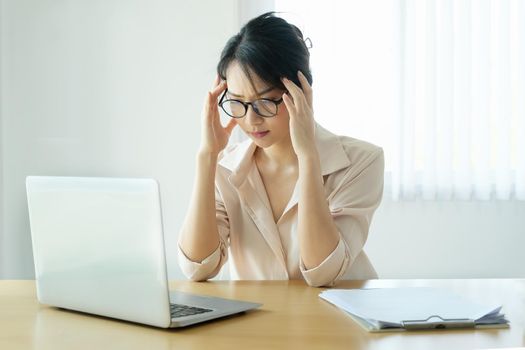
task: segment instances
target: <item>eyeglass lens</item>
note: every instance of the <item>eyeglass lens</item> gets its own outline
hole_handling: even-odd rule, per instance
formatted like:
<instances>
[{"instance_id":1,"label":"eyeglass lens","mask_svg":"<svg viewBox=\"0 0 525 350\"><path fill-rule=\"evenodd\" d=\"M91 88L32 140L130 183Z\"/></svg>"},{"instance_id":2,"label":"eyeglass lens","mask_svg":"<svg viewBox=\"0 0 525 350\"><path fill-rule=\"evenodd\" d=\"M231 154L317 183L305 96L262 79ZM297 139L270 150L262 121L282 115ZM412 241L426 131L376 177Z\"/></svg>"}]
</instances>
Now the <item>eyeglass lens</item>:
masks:
<instances>
[{"instance_id":1,"label":"eyeglass lens","mask_svg":"<svg viewBox=\"0 0 525 350\"><path fill-rule=\"evenodd\" d=\"M263 99L252 102L252 106L255 112L260 115L265 117L269 117L274 116L277 112L277 105L275 102L268 100L261 100ZM226 113L233 117L243 117L247 112L247 107L239 101L233 100L227 100L223 102L222 106Z\"/></svg>"}]
</instances>

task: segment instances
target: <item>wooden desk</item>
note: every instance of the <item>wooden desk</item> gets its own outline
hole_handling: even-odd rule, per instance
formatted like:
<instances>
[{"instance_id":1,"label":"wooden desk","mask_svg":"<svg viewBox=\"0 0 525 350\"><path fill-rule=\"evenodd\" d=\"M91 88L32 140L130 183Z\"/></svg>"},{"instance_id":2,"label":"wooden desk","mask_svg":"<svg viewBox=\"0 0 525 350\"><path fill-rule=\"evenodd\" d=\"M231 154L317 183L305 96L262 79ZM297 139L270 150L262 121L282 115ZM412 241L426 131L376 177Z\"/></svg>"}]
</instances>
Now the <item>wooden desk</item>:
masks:
<instances>
[{"instance_id":1,"label":"wooden desk","mask_svg":"<svg viewBox=\"0 0 525 350\"><path fill-rule=\"evenodd\" d=\"M164 330L54 308L38 304L35 295L35 285L33 281L0 281L0 349L10 350L25 349L43 350L78 349L236 349L411 349L485 349L523 346L525 342L525 280L505 279L493 280L381 280L342 282L337 288L424 286L446 287L477 301L502 303L511 325L511 329L473 330L421 331L381 334L370 334L361 329L350 317L318 297L322 289L309 287L299 281L237 282L222 281L199 283L185 282L173 282L170 287L185 291L264 303L263 308L245 314L184 329Z\"/></svg>"}]
</instances>

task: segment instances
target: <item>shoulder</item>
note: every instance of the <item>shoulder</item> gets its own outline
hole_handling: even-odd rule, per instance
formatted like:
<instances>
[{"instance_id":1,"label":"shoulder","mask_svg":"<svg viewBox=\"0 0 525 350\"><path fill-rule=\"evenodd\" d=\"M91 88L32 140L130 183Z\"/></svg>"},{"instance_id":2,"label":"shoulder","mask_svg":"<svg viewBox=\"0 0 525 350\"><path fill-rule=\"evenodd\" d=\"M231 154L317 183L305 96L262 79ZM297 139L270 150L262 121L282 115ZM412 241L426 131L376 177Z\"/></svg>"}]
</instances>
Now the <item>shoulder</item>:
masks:
<instances>
[{"instance_id":1,"label":"shoulder","mask_svg":"<svg viewBox=\"0 0 525 350\"><path fill-rule=\"evenodd\" d=\"M337 135L329 131L318 124L317 126L316 135L322 163L325 163L327 169L333 164L337 163L336 169L346 168L347 172L353 173L358 172L375 162L383 164L384 158L383 149L375 144L349 136Z\"/></svg>"},{"instance_id":2,"label":"shoulder","mask_svg":"<svg viewBox=\"0 0 525 350\"><path fill-rule=\"evenodd\" d=\"M330 134L325 133L323 137L327 137L324 145L331 144L331 152L325 152L325 156L329 158L331 154L337 153L340 166L337 170L329 174L325 181L326 190L328 191L332 206L337 206L337 201L352 202L357 205L357 203L368 203L371 207L378 204L382 195L384 180L384 153L381 147L369 142L352 137Z\"/></svg>"},{"instance_id":3,"label":"shoulder","mask_svg":"<svg viewBox=\"0 0 525 350\"><path fill-rule=\"evenodd\" d=\"M384 153L381 147L369 142L347 136L337 136L342 147L351 164L355 167L364 168L374 162L384 162Z\"/></svg>"}]
</instances>

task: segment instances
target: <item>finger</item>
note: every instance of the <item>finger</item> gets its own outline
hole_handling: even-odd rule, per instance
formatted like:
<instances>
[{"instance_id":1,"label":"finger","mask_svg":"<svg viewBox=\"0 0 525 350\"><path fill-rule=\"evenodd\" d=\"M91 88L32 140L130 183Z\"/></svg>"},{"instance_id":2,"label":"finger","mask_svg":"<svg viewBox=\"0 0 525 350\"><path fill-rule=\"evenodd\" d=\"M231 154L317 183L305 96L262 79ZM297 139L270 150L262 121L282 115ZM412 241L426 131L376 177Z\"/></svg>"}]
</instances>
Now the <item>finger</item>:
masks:
<instances>
[{"instance_id":1,"label":"finger","mask_svg":"<svg viewBox=\"0 0 525 350\"><path fill-rule=\"evenodd\" d=\"M313 104L313 94L312 89L307 79L301 71L298 71L298 77L307 102L311 108Z\"/></svg>"},{"instance_id":2,"label":"finger","mask_svg":"<svg viewBox=\"0 0 525 350\"><path fill-rule=\"evenodd\" d=\"M292 99L293 99L295 105L296 105L302 101L306 102L306 99L302 90L292 81L286 78L283 78L282 80L285 86L290 94Z\"/></svg>"},{"instance_id":3,"label":"finger","mask_svg":"<svg viewBox=\"0 0 525 350\"><path fill-rule=\"evenodd\" d=\"M233 118L232 117L226 126L225 129L230 135L232 131L237 125L237 120Z\"/></svg>"},{"instance_id":4,"label":"finger","mask_svg":"<svg viewBox=\"0 0 525 350\"><path fill-rule=\"evenodd\" d=\"M220 76L218 75L220 74L217 74L211 88L212 90L220 84L221 80Z\"/></svg>"},{"instance_id":5,"label":"finger","mask_svg":"<svg viewBox=\"0 0 525 350\"><path fill-rule=\"evenodd\" d=\"M292 116L295 112L295 106L288 94L284 93L282 96L283 100L288 111L290 116Z\"/></svg>"},{"instance_id":6,"label":"finger","mask_svg":"<svg viewBox=\"0 0 525 350\"><path fill-rule=\"evenodd\" d=\"M222 81L219 85L214 88L211 92L212 95L215 100L219 97L222 92L227 89L227 85L226 81Z\"/></svg>"},{"instance_id":7,"label":"finger","mask_svg":"<svg viewBox=\"0 0 525 350\"><path fill-rule=\"evenodd\" d=\"M221 121L220 115L218 109L210 113L211 115L211 120L213 127L215 130L219 130L223 127Z\"/></svg>"},{"instance_id":8,"label":"finger","mask_svg":"<svg viewBox=\"0 0 525 350\"><path fill-rule=\"evenodd\" d=\"M208 119L213 119L216 113L217 115L218 113L218 108L216 104L216 98L214 98L211 92L208 92L207 97L205 104L206 113L205 113Z\"/></svg>"}]
</instances>

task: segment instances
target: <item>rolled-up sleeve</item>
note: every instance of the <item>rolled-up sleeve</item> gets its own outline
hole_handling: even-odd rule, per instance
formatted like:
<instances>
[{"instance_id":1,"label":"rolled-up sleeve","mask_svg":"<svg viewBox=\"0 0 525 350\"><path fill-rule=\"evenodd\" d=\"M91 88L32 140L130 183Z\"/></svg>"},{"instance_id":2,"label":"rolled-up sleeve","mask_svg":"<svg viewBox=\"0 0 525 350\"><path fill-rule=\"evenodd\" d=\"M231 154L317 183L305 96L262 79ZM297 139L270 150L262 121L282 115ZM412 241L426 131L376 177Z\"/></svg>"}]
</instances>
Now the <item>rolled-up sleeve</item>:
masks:
<instances>
[{"instance_id":1,"label":"rolled-up sleeve","mask_svg":"<svg viewBox=\"0 0 525 350\"><path fill-rule=\"evenodd\" d=\"M339 184L329 196L328 201L331 214L340 236L339 243L331 254L316 267L306 270L302 260L300 264L300 269L307 283L312 286L334 286L336 281L342 278L360 253L365 245L373 215L380 203L383 195L384 177L384 156L382 148L379 149L361 162L355 165L360 171L355 171L348 170L343 177Z\"/></svg>"},{"instance_id":2,"label":"rolled-up sleeve","mask_svg":"<svg viewBox=\"0 0 525 350\"><path fill-rule=\"evenodd\" d=\"M194 281L203 281L215 277L219 272L223 265L227 262L228 258L229 236L230 228L228 215L221 195L216 186L215 191L216 219L219 236L219 245L213 253L200 262L196 262L189 259L178 244L178 260L180 268L186 277Z\"/></svg>"}]
</instances>

